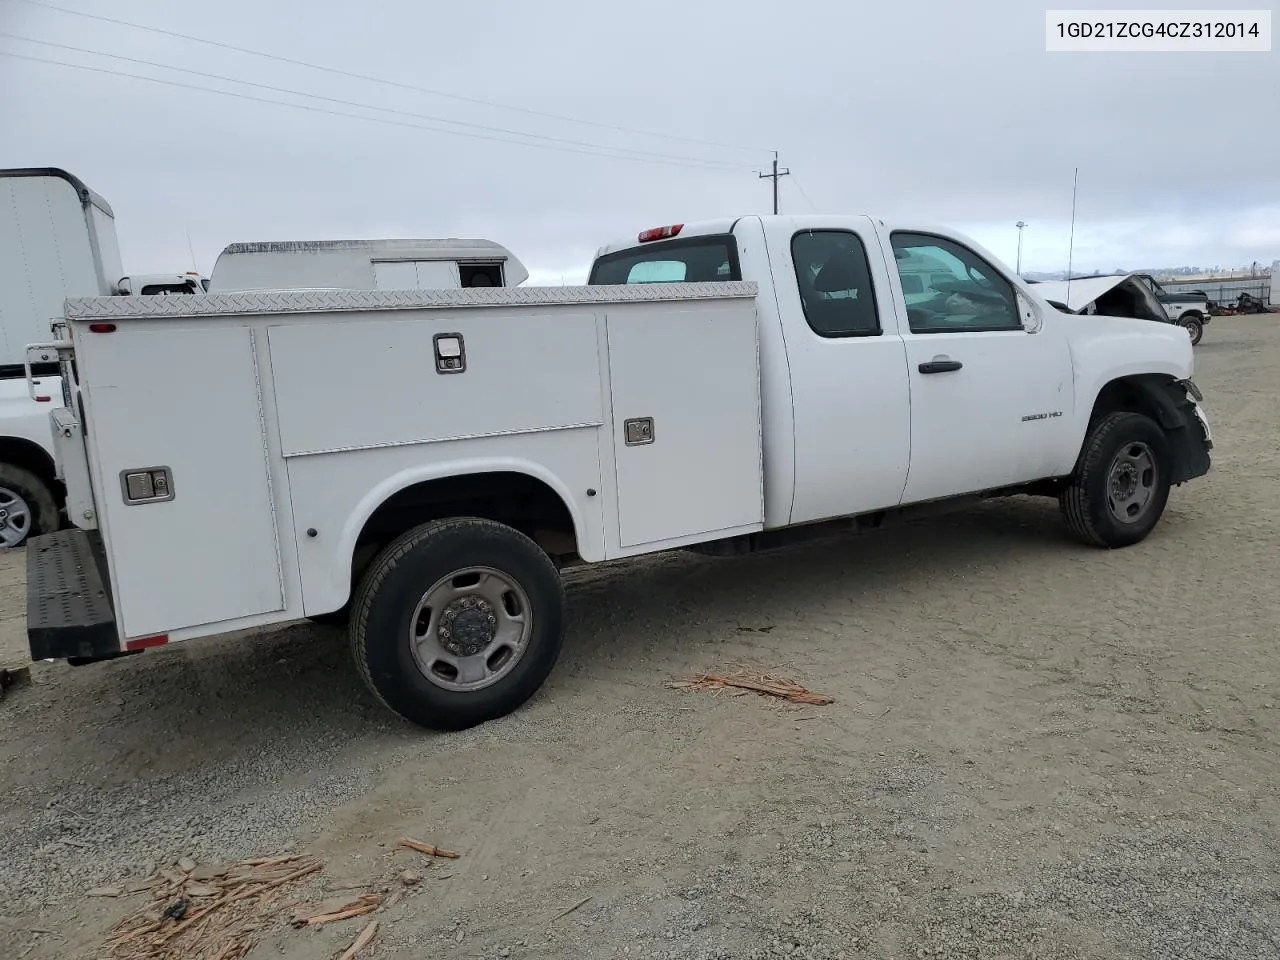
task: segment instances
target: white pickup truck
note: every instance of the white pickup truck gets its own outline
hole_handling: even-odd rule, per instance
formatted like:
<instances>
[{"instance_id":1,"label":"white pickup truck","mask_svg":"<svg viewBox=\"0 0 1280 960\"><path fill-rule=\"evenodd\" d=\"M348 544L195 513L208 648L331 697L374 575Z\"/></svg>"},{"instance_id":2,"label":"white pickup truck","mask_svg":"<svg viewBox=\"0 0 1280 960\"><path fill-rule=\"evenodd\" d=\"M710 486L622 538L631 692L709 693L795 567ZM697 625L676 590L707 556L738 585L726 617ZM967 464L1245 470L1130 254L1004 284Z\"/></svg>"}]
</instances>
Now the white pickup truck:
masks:
<instances>
[{"instance_id":1,"label":"white pickup truck","mask_svg":"<svg viewBox=\"0 0 1280 960\"><path fill-rule=\"evenodd\" d=\"M1088 544L1117 548L1143 540L1161 517L1170 488L1209 471L1211 438L1192 377L1192 345L1173 325L1060 313L972 241L943 230L858 217L755 217L660 228L600 250L587 287L377 291L303 291L158 298L70 299L55 345L71 401L50 416L75 528L32 540L28 563L28 634L33 657L87 662L208 635L346 611L358 669L383 704L418 724L449 730L511 712L537 690L559 656L565 600L558 568L688 546L715 553L739 552L838 527L877 525L893 510L948 498L1026 493L1057 498L1069 526ZM926 284L906 299L898 264L930 263Z\"/></svg>"}]
</instances>

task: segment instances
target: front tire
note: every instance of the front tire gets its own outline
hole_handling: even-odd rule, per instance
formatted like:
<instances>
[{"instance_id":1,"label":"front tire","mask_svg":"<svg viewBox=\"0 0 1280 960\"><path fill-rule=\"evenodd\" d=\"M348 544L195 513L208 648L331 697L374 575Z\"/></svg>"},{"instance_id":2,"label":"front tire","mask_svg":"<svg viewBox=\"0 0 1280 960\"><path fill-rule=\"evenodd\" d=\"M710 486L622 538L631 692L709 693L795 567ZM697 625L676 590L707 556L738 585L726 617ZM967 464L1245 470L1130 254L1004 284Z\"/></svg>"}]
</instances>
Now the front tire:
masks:
<instances>
[{"instance_id":1,"label":"front tire","mask_svg":"<svg viewBox=\"0 0 1280 960\"><path fill-rule=\"evenodd\" d=\"M463 729L508 714L526 702L544 682L558 658L562 642L564 595L561 577L549 557L533 541L509 527L484 519L459 518L429 522L413 529L383 549L364 576L353 603L349 631L354 657L366 684L386 707L418 725L439 730Z\"/></svg>"},{"instance_id":2,"label":"front tire","mask_svg":"<svg viewBox=\"0 0 1280 960\"><path fill-rule=\"evenodd\" d=\"M1193 346L1197 345L1201 340L1203 333L1203 322L1199 317L1193 316L1185 316L1180 322L1182 326L1186 329L1189 335L1190 341Z\"/></svg>"},{"instance_id":3,"label":"front tire","mask_svg":"<svg viewBox=\"0 0 1280 960\"><path fill-rule=\"evenodd\" d=\"M1069 528L1085 543L1106 548L1117 548L1135 544L1146 538L1163 514L1169 493L1170 446L1163 430L1150 418L1137 413L1117 412L1104 416L1091 429L1070 485L1059 495L1060 507Z\"/></svg>"},{"instance_id":4,"label":"front tire","mask_svg":"<svg viewBox=\"0 0 1280 960\"><path fill-rule=\"evenodd\" d=\"M30 537L58 530L61 524L60 510L51 486L27 469L0 462L0 550L13 549L23 545Z\"/></svg>"}]
</instances>

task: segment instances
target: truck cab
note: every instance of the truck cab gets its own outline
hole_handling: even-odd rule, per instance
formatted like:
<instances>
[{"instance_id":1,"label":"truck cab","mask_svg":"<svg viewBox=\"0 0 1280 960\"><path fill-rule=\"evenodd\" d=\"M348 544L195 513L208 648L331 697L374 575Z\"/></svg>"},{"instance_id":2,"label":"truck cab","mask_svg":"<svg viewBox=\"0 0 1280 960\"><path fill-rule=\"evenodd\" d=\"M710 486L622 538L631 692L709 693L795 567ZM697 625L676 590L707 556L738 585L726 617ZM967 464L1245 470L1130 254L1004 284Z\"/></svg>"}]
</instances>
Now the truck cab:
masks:
<instances>
[{"instance_id":1,"label":"truck cab","mask_svg":"<svg viewBox=\"0 0 1280 960\"><path fill-rule=\"evenodd\" d=\"M675 283L738 280L758 282L767 528L894 508L902 505L1071 476L1088 432L1114 402L1152 412L1167 401L1185 405L1185 389L1175 383L1192 375L1190 345L1176 329L1131 319L1064 315L978 244L945 228L887 222L876 217L817 216L745 217L653 228L598 249L589 284ZM1186 457L1201 462L1198 437L1188 445Z\"/></svg>"}]
</instances>

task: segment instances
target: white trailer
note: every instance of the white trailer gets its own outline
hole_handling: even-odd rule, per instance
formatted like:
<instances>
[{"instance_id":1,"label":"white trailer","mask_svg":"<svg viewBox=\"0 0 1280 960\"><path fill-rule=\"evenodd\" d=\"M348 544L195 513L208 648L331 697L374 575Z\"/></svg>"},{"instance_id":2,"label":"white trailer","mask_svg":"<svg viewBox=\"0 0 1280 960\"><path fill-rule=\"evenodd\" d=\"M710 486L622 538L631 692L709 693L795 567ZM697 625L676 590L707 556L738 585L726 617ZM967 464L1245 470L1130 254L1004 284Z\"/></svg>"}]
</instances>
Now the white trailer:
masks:
<instances>
[{"instance_id":1,"label":"white trailer","mask_svg":"<svg viewBox=\"0 0 1280 960\"><path fill-rule=\"evenodd\" d=\"M58 168L0 169L0 548L15 548L32 535L58 529L64 489L58 478L49 431L48 409L61 403L62 388L54 353L33 357L36 380L28 387L24 373L25 345L50 338L51 323L62 316L66 298L114 295L122 269L111 206L76 177Z\"/></svg>"},{"instance_id":2,"label":"white trailer","mask_svg":"<svg viewBox=\"0 0 1280 960\"><path fill-rule=\"evenodd\" d=\"M519 286L529 277L526 268L506 247L486 239L335 240L235 243L225 248L216 261L208 283L208 293L309 288L388 290Z\"/></svg>"},{"instance_id":3,"label":"white trailer","mask_svg":"<svg viewBox=\"0 0 1280 960\"><path fill-rule=\"evenodd\" d=\"M468 726L514 710L543 683L561 649L564 596L557 568L684 547L729 554L849 526L879 526L889 514L937 501L1025 493L1056 498L1070 529L1084 542L1113 549L1142 541L1161 519L1170 488L1208 472L1212 439L1192 376L1192 345L1172 324L1061 313L974 242L944 230L856 217L752 217L660 228L600 250L586 288L324 291L72 300L54 345L76 401L50 416L68 478L73 529L35 539L28 554L28 635L33 658L102 659L215 634L346 611L357 667L381 702L415 722L442 729ZM903 280L923 258L937 262L926 289L906 296Z\"/></svg>"}]
</instances>

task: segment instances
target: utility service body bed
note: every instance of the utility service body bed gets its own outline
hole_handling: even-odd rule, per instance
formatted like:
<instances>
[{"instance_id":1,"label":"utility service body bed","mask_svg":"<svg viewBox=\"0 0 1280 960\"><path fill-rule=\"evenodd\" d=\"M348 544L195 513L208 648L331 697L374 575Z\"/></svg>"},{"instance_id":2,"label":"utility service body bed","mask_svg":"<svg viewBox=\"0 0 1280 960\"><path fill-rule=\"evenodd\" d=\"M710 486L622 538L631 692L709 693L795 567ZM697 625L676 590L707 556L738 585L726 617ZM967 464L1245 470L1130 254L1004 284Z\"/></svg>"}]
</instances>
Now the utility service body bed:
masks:
<instances>
[{"instance_id":1,"label":"utility service body bed","mask_svg":"<svg viewBox=\"0 0 1280 960\"><path fill-rule=\"evenodd\" d=\"M329 613L349 602L354 551L371 517L399 493L439 478L518 474L564 501L577 553L586 562L612 559L762 530L764 515L758 325L753 281L566 288L285 292L158 298L124 297L69 300L59 332L67 404L52 415L60 474L68 483L72 530L34 541L29 556L28 632L33 658L84 658Z\"/></svg>"}]
</instances>

